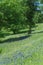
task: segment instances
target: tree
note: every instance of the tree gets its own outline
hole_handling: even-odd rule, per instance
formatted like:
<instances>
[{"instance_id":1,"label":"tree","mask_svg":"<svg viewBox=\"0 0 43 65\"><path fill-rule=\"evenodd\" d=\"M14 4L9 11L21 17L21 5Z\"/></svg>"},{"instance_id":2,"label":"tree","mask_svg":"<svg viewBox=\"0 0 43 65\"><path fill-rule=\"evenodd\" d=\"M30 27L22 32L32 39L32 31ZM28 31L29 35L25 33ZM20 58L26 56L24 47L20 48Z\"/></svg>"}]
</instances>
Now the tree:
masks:
<instances>
[{"instance_id":1,"label":"tree","mask_svg":"<svg viewBox=\"0 0 43 65\"><path fill-rule=\"evenodd\" d=\"M31 29L34 25L35 27L35 22L33 20L34 15L35 11L34 0L32 3L32 0L30 1L31 0L27 0L27 4L28 8L26 14L27 18L27 22L29 26L29 33L31 33Z\"/></svg>"},{"instance_id":2,"label":"tree","mask_svg":"<svg viewBox=\"0 0 43 65\"><path fill-rule=\"evenodd\" d=\"M25 24L25 20L26 18L24 10L25 11L26 10L25 6L22 6L21 1L11 0L7 0L5 1L3 3L3 0L0 4L0 10L1 8L0 13L1 11L0 16L0 28L1 30L3 26L4 27L8 29L9 27L10 29L11 30L15 33L17 30L15 29L17 29L24 26ZM1 13L2 13L2 14L1 15ZM2 24L1 25L1 23L2 23ZM1 26L2 26L2 27L1 28Z\"/></svg>"}]
</instances>

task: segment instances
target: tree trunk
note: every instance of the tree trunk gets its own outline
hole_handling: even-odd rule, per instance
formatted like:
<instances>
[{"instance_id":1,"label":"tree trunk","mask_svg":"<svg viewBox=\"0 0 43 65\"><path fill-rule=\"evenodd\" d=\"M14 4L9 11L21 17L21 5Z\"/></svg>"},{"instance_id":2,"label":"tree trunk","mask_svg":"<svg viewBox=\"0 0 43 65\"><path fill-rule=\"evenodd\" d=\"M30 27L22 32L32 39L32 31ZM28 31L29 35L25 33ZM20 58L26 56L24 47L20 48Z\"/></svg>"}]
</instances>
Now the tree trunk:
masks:
<instances>
[{"instance_id":1,"label":"tree trunk","mask_svg":"<svg viewBox=\"0 0 43 65\"><path fill-rule=\"evenodd\" d=\"M30 24L28 33L31 34L31 26Z\"/></svg>"}]
</instances>

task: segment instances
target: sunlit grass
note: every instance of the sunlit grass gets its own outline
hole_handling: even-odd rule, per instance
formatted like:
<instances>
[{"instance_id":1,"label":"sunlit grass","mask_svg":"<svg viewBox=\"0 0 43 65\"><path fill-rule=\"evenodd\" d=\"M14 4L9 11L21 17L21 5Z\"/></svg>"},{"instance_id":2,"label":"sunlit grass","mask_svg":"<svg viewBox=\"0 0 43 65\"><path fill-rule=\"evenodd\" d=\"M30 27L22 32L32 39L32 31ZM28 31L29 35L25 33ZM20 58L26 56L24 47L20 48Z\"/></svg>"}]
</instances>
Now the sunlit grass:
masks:
<instances>
[{"instance_id":1,"label":"sunlit grass","mask_svg":"<svg viewBox=\"0 0 43 65\"><path fill-rule=\"evenodd\" d=\"M8 42L2 43L0 45L0 49L2 49L2 52L0 54L0 65L43 65L43 32L39 33L34 33L37 32L43 31L42 27L43 29L43 24L39 24L35 31L34 30L32 35L31 33L31 36L26 38L26 39L21 40L17 41ZM28 33L23 34L25 33L21 34L11 35L4 38L4 40L6 40L10 38L18 38L24 36L28 35L26 34Z\"/></svg>"}]
</instances>

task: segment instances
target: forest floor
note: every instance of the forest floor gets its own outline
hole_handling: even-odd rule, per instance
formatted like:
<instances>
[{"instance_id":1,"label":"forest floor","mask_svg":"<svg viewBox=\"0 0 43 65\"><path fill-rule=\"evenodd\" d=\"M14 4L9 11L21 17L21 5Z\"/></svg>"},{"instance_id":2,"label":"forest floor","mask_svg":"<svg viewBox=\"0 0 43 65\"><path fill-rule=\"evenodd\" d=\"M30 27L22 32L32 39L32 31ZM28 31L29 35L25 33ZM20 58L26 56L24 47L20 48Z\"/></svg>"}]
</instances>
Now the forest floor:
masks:
<instances>
[{"instance_id":1,"label":"forest floor","mask_svg":"<svg viewBox=\"0 0 43 65\"><path fill-rule=\"evenodd\" d=\"M3 39L3 43L0 43L0 65L43 65L43 23L39 24L37 24L38 26L37 27L33 29L32 34L23 33L12 35L7 36Z\"/></svg>"}]
</instances>

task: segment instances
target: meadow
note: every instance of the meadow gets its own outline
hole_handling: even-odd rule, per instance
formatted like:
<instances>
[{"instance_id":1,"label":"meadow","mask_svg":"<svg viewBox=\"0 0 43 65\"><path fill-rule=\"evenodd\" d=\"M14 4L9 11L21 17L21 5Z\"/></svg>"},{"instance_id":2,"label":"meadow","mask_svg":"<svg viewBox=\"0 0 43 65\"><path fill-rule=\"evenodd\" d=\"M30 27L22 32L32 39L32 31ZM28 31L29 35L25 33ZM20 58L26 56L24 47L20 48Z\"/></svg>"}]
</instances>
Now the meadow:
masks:
<instances>
[{"instance_id":1,"label":"meadow","mask_svg":"<svg viewBox=\"0 0 43 65\"><path fill-rule=\"evenodd\" d=\"M6 36L3 38L0 39L4 42L0 42L0 65L43 65L43 23L39 23L41 24L37 24L37 27L32 29L33 30L31 34L28 34L28 32L16 34L12 35ZM28 31L28 29L24 29L23 31Z\"/></svg>"}]
</instances>

